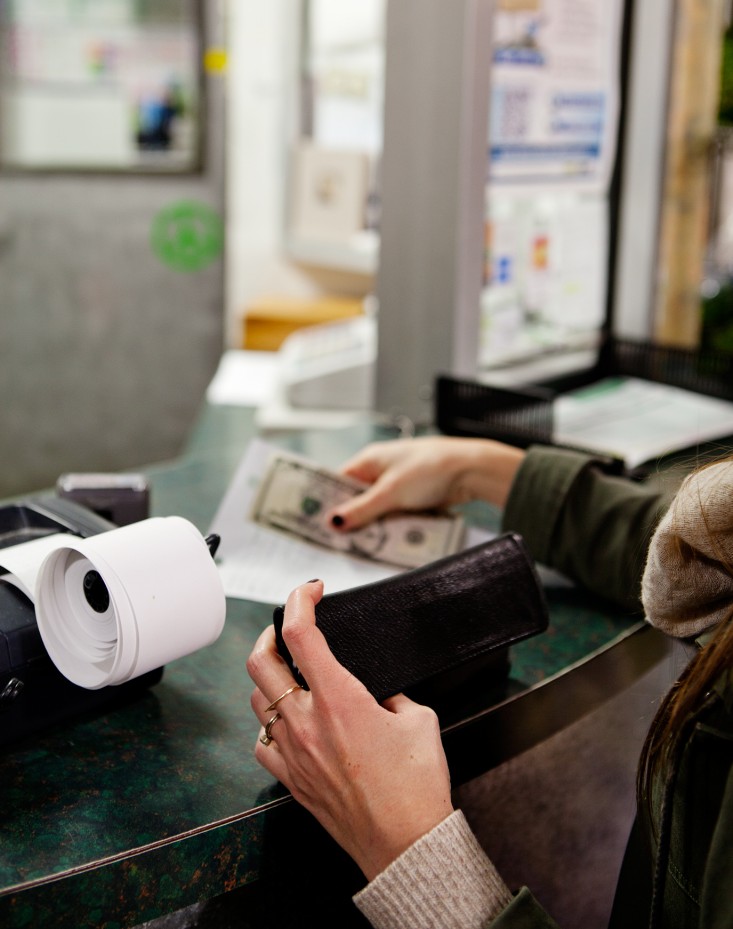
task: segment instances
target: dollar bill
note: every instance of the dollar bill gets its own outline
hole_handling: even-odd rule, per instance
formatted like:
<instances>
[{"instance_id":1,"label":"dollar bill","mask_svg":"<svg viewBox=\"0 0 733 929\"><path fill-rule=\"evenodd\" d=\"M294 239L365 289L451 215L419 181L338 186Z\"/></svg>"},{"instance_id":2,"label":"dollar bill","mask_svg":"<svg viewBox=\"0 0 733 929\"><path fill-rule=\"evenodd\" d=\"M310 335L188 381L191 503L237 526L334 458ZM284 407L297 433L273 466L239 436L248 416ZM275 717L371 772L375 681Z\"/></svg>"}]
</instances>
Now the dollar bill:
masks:
<instances>
[{"instance_id":1,"label":"dollar bill","mask_svg":"<svg viewBox=\"0 0 733 929\"><path fill-rule=\"evenodd\" d=\"M405 568L417 567L457 551L462 545L465 528L462 517L446 513L393 514L381 518L358 530L351 532L340 532L332 529L326 517L333 508L363 491L365 485L296 456L278 453L271 459L255 496L250 518L256 522L281 530L335 550Z\"/></svg>"}]
</instances>

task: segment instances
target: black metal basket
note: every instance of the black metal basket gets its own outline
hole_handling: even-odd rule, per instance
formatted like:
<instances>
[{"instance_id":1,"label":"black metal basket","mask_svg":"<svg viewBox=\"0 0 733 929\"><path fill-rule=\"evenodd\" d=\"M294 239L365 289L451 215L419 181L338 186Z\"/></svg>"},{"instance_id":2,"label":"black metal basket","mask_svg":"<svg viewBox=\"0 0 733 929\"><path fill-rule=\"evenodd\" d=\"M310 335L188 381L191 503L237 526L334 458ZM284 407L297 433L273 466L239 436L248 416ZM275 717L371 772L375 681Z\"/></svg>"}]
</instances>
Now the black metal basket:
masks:
<instances>
[{"instance_id":1,"label":"black metal basket","mask_svg":"<svg viewBox=\"0 0 733 929\"><path fill-rule=\"evenodd\" d=\"M531 444L554 444L554 399L560 394L589 385L608 377L633 377L677 387L720 399L733 401L733 355L694 351L608 336L604 339L595 364L588 368L536 384L509 389L443 375L436 378L435 401L435 425L443 434L491 438L524 448Z\"/></svg>"}]
</instances>

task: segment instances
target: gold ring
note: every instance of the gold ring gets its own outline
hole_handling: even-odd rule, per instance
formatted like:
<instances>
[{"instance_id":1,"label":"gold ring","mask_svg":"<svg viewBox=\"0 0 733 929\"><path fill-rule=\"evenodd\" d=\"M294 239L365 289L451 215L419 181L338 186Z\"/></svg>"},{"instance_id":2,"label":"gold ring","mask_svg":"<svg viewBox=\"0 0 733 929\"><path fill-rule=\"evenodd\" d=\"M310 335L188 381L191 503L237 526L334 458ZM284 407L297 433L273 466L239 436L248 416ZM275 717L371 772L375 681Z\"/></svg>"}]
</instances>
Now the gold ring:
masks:
<instances>
[{"instance_id":1,"label":"gold ring","mask_svg":"<svg viewBox=\"0 0 733 929\"><path fill-rule=\"evenodd\" d=\"M272 727L276 721L282 718L278 711L267 721L264 733L259 740L264 746L269 746L273 739L271 732Z\"/></svg>"},{"instance_id":2,"label":"gold ring","mask_svg":"<svg viewBox=\"0 0 733 929\"><path fill-rule=\"evenodd\" d=\"M301 685L296 683L289 688L276 699L267 707L266 706L266 711L270 711L274 710L281 701L287 696L295 691L299 689L303 689Z\"/></svg>"}]
</instances>

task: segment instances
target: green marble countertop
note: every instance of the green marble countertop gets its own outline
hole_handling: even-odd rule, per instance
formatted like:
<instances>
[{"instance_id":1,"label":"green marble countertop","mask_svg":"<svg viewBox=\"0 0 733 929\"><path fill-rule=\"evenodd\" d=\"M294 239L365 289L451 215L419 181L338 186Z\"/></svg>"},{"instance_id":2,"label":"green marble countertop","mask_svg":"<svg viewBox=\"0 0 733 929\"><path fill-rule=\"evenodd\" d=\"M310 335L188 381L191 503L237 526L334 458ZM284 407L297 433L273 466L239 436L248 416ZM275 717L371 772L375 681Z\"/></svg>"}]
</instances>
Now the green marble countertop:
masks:
<instances>
[{"instance_id":1,"label":"green marble countertop","mask_svg":"<svg viewBox=\"0 0 733 929\"><path fill-rule=\"evenodd\" d=\"M225 629L216 644L168 666L160 683L131 704L102 715L79 719L5 749L0 765L0 926L129 926L258 879L266 811L292 804L278 784L254 761L252 749L260 728L249 707L250 682L244 664L258 633L270 622L272 609L267 605L229 600ZM254 430L252 411L234 407L213 407L205 410L181 459L146 469L151 482L153 515L181 514L205 532ZM629 632L632 623L573 591L550 592L551 626L547 633L512 649L512 685L518 694L556 675ZM273 439L333 466L376 435L368 424L341 432L295 434Z\"/></svg>"}]
</instances>

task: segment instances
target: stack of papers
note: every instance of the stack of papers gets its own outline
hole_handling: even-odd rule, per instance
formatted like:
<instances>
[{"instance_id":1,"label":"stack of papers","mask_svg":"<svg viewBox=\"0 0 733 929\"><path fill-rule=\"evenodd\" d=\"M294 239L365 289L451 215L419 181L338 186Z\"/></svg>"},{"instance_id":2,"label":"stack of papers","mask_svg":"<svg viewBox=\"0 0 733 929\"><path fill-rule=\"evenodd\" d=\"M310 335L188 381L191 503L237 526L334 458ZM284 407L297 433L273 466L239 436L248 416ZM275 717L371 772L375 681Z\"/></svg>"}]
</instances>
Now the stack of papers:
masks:
<instances>
[{"instance_id":1,"label":"stack of papers","mask_svg":"<svg viewBox=\"0 0 733 929\"><path fill-rule=\"evenodd\" d=\"M554 438L555 443L584 448L623 458L627 467L633 468L666 454L702 443L733 434L733 403L678 388L634 378L608 378L580 390L558 397L554 402L555 427Z\"/></svg>"}]
</instances>

